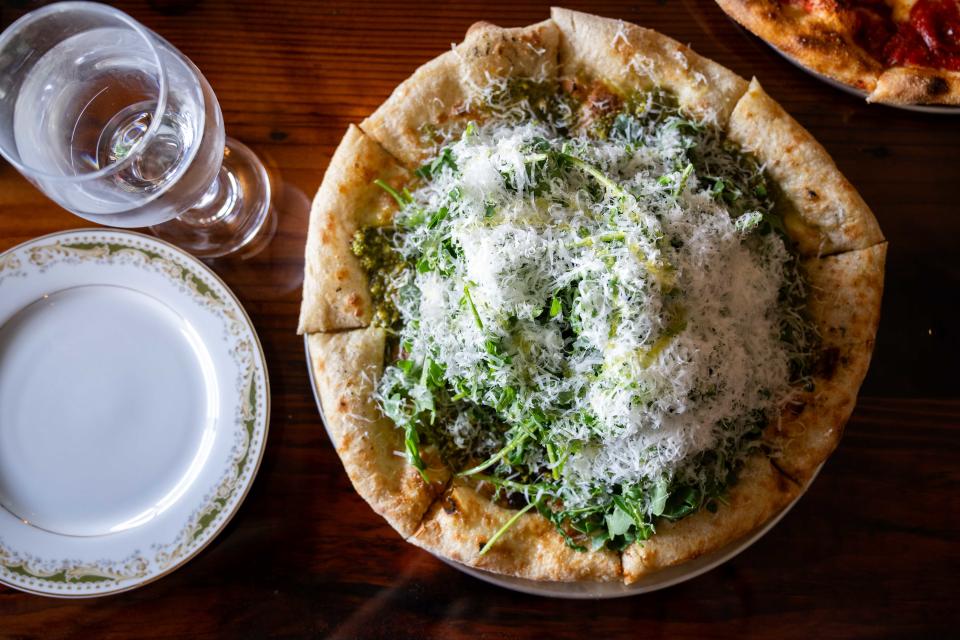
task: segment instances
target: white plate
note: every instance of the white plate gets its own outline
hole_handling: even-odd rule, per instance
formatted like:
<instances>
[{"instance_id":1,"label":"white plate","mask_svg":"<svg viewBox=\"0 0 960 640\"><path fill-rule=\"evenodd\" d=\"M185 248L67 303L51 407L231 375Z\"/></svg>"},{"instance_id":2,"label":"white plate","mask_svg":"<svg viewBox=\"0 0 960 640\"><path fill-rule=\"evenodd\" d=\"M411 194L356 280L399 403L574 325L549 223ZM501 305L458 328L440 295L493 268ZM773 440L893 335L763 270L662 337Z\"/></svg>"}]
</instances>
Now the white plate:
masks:
<instances>
[{"instance_id":1,"label":"white plate","mask_svg":"<svg viewBox=\"0 0 960 640\"><path fill-rule=\"evenodd\" d=\"M25 591L63 597L95 596L128 590L167 574L194 556L221 531L240 505L254 479L265 446L269 414L268 378L262 350L249 318L228 288L210 269L181 250L155 238L125 231L95 229L58 233L31 240L0 255L0 583Z\"/></svg>"},{"instance_id":2,"label":"white plate","mask_svg":"<svg viewBox=\"0 0 960 640\"><path fill-rule=\"evenodd\" d=\"M583 582L568 583L536 581L493 573L471 567L436 554L432 554L450 566L486 582L515 591L542 596L572 599L609 599L651 592L692 579L728 561L756 542L779 522L804 494L818 474L822 465L815 470L808 483L794 500L758 530L717 550L680 565L665 569L627 586L621 583ZM304 342L308 373L315 400L325 429L330 434L313 374L308 339L305 335Z\"/></svg>"},{"instance_id":3,"label":"white plate","mask_svg":"<svg viewBox=\"0 0 960 640\"><path fill-rule=\"evenodd\" d=\"M767 41L767 43L773 50L795 66L823 82L835 88L866 100L868 93L820 73L804 65ZM917 112L956 115L960 115L960 107L940 105L922 105L906 104L874 103L883 106Z\"/></svg>"}]
</instances>

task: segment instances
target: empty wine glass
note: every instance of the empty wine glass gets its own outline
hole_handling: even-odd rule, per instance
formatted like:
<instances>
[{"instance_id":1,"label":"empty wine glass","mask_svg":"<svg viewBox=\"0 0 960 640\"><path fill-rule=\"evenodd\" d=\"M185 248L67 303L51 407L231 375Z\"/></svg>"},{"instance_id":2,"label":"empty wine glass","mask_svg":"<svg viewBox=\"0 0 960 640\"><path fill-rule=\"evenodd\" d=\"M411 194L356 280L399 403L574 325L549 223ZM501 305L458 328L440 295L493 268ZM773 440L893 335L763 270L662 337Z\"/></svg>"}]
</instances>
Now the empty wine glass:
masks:
<instances>
[{"instance_id":1,"label":"empty wine glass","mask_svg":"<svg viewBox=\"0 0 960 640\"><path fill-rule=\"evenodd\" d=\"M91 2L62 2L43 7L20 18L0 35L0 152L15 168L53 200L75 214L98 223L120 227L150 227L155 234L199 256L216 257L246 248L263 239L270 213L270 182L261 161L245 146L225 136L222 115L216 97L200 71L171 44L121 11Z\"/></svg>"}]
</instances>

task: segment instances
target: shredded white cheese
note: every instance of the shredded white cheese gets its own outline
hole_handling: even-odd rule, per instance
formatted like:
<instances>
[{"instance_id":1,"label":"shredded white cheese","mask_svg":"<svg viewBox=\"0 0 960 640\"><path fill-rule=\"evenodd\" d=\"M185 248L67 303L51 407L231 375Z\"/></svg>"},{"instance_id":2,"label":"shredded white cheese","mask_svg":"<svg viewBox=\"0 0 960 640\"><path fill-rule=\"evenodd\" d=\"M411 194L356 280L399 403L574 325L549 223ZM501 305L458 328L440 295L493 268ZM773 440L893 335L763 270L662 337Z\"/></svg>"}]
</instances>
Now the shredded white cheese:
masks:
<instances>
[{"instance_id":1,"label":"shredded white cheese","mask_svg":"<svg viewBox=\"0 0 960 640\"><path fill-rule=\"evenodd\" d=\"M410 257L436 253L443 268L426 268L411 275L397 303L405 324L400 335L408 359L440 363L447 381L481 381L474 402L495 408L504 389L515 390L515 403L500 410L502 421L514 425L536 411L550 414L548 441L570 454L563 460L549 460L540 448L530 448L525 455L528 468L558 469L566 508L590 502L592 492L695 472L688 464L696 455L716 447L737 421L746 423L751 413L772 412L788 391L790 349L780 338L786 247L776 234L749 234L744 228L753 218L736 219L710 192L711 181L677 165L683 154L682 137L670 126L652 129L640 145L573 137L562 142L547 126L528 123L475 125L449 148L456 166L444 165L414 195L409 211L448 212L436 225L412 225L397 237L399 251ZM442 426L456 446L480 456L504 445L488 427L460 414ZM554 169L540 159L538 148L559 149L599 171L619 188L608 187L577 165Z\"/></svg>"}]
</instances>

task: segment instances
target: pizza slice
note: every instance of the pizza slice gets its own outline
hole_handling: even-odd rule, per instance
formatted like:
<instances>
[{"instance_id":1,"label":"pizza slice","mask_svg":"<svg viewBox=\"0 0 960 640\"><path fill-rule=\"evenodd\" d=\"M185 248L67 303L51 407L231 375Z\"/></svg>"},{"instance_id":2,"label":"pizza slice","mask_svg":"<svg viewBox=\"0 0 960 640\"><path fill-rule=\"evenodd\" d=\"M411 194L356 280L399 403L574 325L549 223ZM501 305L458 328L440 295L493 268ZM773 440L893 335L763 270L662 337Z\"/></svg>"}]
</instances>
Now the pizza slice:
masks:
<instances>
[{"instance_id":1,"label":"pizza slice","mask_svg":"<svg viewBox=\"0 0 960 640\"><path fill-rule=\"evenodd\" d=\"M716 0L723 10L745 27L805 67L864 93L868 101L892 104L960 104L960 2L956 0Z\"/></svg>"}]
</instances>

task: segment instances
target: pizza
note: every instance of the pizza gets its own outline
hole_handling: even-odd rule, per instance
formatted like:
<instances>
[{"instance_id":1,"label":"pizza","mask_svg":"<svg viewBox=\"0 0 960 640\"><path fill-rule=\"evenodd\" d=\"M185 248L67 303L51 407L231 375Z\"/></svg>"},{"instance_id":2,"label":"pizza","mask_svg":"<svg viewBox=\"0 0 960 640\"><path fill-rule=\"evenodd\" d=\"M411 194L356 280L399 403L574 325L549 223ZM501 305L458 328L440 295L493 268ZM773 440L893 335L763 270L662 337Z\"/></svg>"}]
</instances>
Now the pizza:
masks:
<instances>
[{"instance_id":1,"label":"pizza","mask_svg":"<svg viewBox=\"0 0 960 640\"><path fill-rule=\"evenodd\" d=\"M755 531L795 499L837 445L869 363L878 322L886 244L871 212L822 147L761 88L659 33L616 20L555 8L549 20L520 29L475 23L461 43L417 69L369 118L349 128L332 158L310 213L299 331L306 334L312 371L332 442L357 492L409 542L440 556L488 571L542 581L622 581L628 583L710 552Z\"/></svg>"},{"instance_id":2,"label":"pizza","mask_svg":"<svg viewBox=\"0 0 960 640\"><path fill-rule=\"evenodd\" d=\"M960 0L716 0L722 9L742 25L805 67L866 94L869 103L960 105Z\"/></svg>"}]
</instances>

